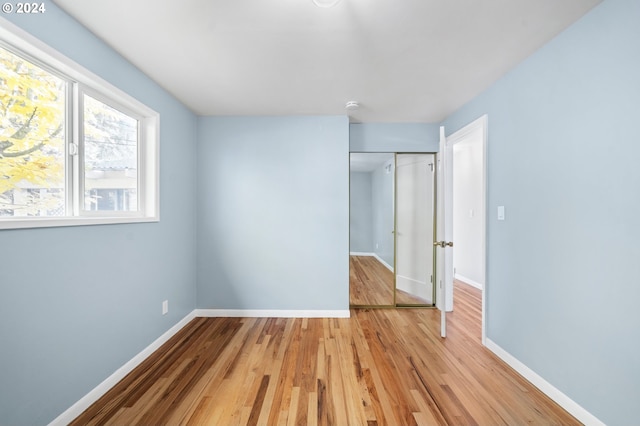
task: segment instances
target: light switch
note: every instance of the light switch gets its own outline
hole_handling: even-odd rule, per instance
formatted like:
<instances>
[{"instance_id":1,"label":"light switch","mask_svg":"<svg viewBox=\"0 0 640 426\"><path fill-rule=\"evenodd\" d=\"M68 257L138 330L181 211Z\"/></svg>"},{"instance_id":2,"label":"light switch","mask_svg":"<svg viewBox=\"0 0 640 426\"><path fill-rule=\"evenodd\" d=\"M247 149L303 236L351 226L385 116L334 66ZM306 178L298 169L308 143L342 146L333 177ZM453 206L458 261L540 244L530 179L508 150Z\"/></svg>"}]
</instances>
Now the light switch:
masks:
<instances>
[{"instance_id":1,"label":"light switch","mask_svg":"<svg viewBox=\"0 0 640 426\"><path fill-rule=\"evenodd\" d=\"M505 207L503 206L498 206L497 209L497 219L500 220L505 220Z\"/></svg>"}]
</instances>

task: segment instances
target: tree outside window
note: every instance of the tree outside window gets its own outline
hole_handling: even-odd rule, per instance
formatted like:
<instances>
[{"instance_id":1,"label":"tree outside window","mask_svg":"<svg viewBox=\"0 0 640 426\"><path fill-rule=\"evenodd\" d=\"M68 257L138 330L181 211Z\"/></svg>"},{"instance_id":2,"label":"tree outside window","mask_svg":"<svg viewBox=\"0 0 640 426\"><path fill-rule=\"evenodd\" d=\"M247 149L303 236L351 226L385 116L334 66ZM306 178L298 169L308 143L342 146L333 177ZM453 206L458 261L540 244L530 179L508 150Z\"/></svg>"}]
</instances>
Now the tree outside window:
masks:
<instances>
[{"instance_id":1,"label":"tree outside window","mask_svg":"<svg viewBox=\"0 0 640 426\"><path fill-rule=\"evenodd\" d=\"M0 47L0 216L65 216L65 111L67 82L42 68Z\"/></svg>"}]
</instances>

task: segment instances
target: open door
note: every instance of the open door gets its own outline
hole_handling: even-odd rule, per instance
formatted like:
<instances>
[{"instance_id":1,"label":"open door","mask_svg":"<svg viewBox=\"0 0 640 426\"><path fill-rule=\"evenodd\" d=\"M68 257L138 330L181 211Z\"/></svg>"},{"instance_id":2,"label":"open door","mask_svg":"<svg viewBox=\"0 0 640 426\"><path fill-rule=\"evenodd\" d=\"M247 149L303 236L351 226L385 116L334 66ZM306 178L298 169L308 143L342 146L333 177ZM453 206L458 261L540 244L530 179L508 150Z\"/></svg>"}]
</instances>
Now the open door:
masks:
<instances>
[{"instance_id":1,"label":"open door","mask_svg":"<svg viewBox=\"0 0 640 426\"><path fill-rule=\"evenodd\" d=\"M451 190L452 174L452 149L446 142L445 129L441 125L440 132L439 152L436 156L437 169L436 180L436 237L434 242L436 263L437 297L437 306L441 311L441 336L446 338L446 312L453 309L453 263L451 247L453 247L452 236L452 194L445 191Z\"/></svg>"}]
</instances>

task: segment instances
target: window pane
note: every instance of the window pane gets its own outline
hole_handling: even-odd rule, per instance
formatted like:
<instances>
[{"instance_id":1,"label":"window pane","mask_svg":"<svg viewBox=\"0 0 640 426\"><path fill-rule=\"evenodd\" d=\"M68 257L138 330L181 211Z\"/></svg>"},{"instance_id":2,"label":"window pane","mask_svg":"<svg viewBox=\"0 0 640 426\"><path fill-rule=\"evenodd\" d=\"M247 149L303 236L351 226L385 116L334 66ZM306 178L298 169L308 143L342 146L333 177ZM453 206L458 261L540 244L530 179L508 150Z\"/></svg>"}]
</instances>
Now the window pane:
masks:
<instances>
[{"instance_id":1,"label":"window pane","mask_svg":"<svg viewBox=\"0 0 640 426\"><path fill-rule=\"evenodd\" d=\"M137 171L138 153L138 121L131 117L87 95L84 96L84 210L99 211L138 211L137 197L138 181Z\"/></svg>"},{"instance_id":2,"label":"window pane","mask_svg":"<svg viewBox=\"0 0 640 426\"><path fill-rule=\"evenodd\" d=\"M5 49L0 46L0 217L13 216L65 216L65 130L64 125L66 81L57 77L37 66Z\"/></svg>"}]
</instances>

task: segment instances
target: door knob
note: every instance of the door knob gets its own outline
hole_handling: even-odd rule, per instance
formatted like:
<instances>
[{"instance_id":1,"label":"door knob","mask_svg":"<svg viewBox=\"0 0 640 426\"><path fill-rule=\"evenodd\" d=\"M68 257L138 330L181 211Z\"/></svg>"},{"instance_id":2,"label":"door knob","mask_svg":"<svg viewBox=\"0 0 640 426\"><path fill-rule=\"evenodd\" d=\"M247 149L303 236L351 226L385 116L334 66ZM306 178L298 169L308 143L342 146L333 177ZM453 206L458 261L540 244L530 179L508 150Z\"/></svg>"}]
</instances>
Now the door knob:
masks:
<instances>
[{"instance_id":1,"label":"door knob","mask_svg":"<svg viewBox=\"0 0 640 426\"><path fill-rule=\"evenodd\" d=\"M438 242L434 242L434 246L439 246L443 248L447 247L445 246L453 247L453 242L449 242L442 241Z\"/></svg>"}]
</instances>

